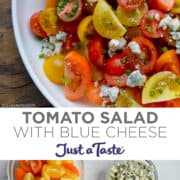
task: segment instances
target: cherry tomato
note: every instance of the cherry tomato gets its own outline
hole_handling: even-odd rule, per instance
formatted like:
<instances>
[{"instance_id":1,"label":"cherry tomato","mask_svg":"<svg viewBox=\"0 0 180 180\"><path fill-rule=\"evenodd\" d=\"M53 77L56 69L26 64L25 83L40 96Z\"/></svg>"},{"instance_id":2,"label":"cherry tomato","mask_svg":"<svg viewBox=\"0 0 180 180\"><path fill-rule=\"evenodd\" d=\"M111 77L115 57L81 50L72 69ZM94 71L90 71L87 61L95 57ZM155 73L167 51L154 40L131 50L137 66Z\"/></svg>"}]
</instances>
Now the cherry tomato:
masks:
<instances>
[{"instance_id":1,"label":"cherry tomato","mask_svg":"<svg viewBox=\"0 0 180 180\"><path fill-rule=\"evenodd\" d=\"M15 180L23 180L24 177L26 173L22 168L16 168L15 171Z\"/></svg>"},{"instance_id":2,"label":"cherry tomato","mask_svg":"<svg viewBox=\"0 0 180 180\"><path fill-rule=\"evenodd\" d=\"M163 71L170 71L178 75L180 75L180 63L177 53L176 55L176 51L172 49L173 50L168 50L168 51L162 54L156 62L156 67L155 65L156 72Z\"/></svg>"},{"instance_id":3,"label":"cherry tomato","mask_svg":"<svg viewBox=\"0 0 180 180\"><path fill-rule=\"evenodd\" d=\"M41 172L41 171L43 164L41 160L30 160L30 164L33 174L36 175Z\"/></svg>"},{"instance_id":4,"label":"cherry tomato","mask_svg":"<svg viewBox=\"0 0 180 180\"><path fill-rule=\"evenodd\" d=\"M100 106L102 105L103 101L102 97L100 97L100 90L101 86L99 85L95 85L95 83L91 83L88 87L87 92L87 97L90 102L95 105Z\"/></svg>"},{"instance_id":5,"label":"cherry tomato","mask_svg":"<svg viewBox=\"0 0 180 180\"><path fill-rule=\"evenodd\" d=\"M59 20L57 15L56 10L55 8L48 8L44 9L44 10L40 12L39 18L39 22L43 30L49 35L56 35L59 31Z\"/></svg>"},{"instance_id":6,"label":"cherry tomato","mask_svg":"<svg viewBox=\"0 0 180 180\"><path fill-rule=\"evenodd\" d=\"M72 1L64 0L60 0L57 7L57 13L59 17L62 21L68 22L73 21L78 18L79 18L82 12L82 0L70 0Z\"/></svg>"},{"instance_id":7,"label":"cherry tomato","mask_svg":"<svg viewBox=\"0 0 180 180\"><path fill-rule=\"evenodd\" d=\"M97 1L93 1L91 2L87 0L83 0L83 9L85 13L89 14L93 14L94 9L97 3Z\"/></svg>"},{"instance_id":8,"label":"cherry tomato","mask_svg":"<svg viewBox=\"0 0 180 180\"><path fill-rule=\"evenodd\" d=\"M103 68L105 64L104 63L103 45L103 39L101 37L97 36L96 36L92 38L91 38L88 43L88 54L89 58L93 64L100 68Z\"/></svg>"},{"instance_id":9,"label":"cherry tomato","mask_svg":"<svg viewBox=\"0 0 180 180\"><path fill-rule=\"evenodd\" d=\"M180 107L180 98L177 98L179 99L175 99L170 101L165 102L165 106L168 107L177 107L175 108Z\"/></svg>"},{"instance_id":10,"label":"cherry tomato","mask_svg":"<svg viewBox=\"0 0 180 180\"><path fill-rule=\"evenodd\" d=\"M129 27L127 30L126 35L125 33L125 38L129 41L136 37L142 36L142 33L140 27L139 26L137 27Z\"/></svg>"},{"instance_id":11,"label":"cherry tomato","mask_svg":"<svg viewBox=\"0 0 180 180\"><path fill-rule=\"evenodd\" d=\"M145 36L149 38L160 38L164 37L165 33L166 33L166 31L159 27L159 24L161 20L165 17L165 14L160 11L156 10L149 10L143 17L141 20L140 26L141 24L141 30L144 35Z\"/></svg>"},{"instance_id":12,"label":"cherry tomato","mask_svg":"<svg viewBox=\"0 0 180 180\"><path fill-rule=\"evenodd\" d=\"M80 21L74 21L70 22L61 22L60 26L60 30L68 33L73 35L77 35L77 29L79 22Z\"/></svg>"},{"instance_id":13,"label":"cherry tomato","mask_svg":"<svg viewBox=\"0 0 180 180\"><path fill-rule=\"evenodd\" d=\"M140 7L143 2L143 0L117 0L118 5L125 9L125 10L130 11L131 11L139 7L139 5Z\"/></svg>"},{"instance_id":14,"label":"cherry tomato","mask_svg":"<svg viewBox=\"0 0 180 180\"><path fill-rule=\"evenodd\" d=\"M63 51L68 52L70 50L76 49L76 45L77 47L79 43L80 42L77 36L76 35L72 36L74 35L69 35L65 38L67 39L65 40L62 47Z\"/></svg>"},{"instance_id":15,"label":"cherry tomato","mask_svg":"<svg viewBox=\"0 0 180 180\"><path fill-rule=\"evenodd\" d=\"M62 80L64 72L64 58L66 58L62 55L53 55L55 56L48 57L44 62L43 68L44 72L48 78L48 79L57 84L62 84Z\"/></svg>"},{"instance_id":16,"label":"cherry tomato","mask_svg":"<svg viewBox=\"0 0 180 180\"><path fill-rule=\"evenodd\" d=\"M68 100L77 100L84 96L85 92L86 92L87 88L91 81L91 71L90 66L88 63L88 62L82 55L75 51L70 51L67 55L65 59L65 77L70 81L67 83L65 83L65 94Z\"/></svg>"},{"instance_id":17,"label":"cherry tomato","mask_svg":"<svg viewBox=\"0 0 180 180\"><path fill-rule=\"evenodd\" d=\"M117 54L115 55L111 58L107 60L106 68L106 72L111 75L118 76L119 76L125 73L126 69L126 55L122 53L123 54Z\"/></svg>"},{"instance_id":18,"label":"cherry tomato","mask_svg":"<svg viewBox=\"0 0 180 180\"><path fill-rule=\"evenodd\" d=\"M31 172L32 170L30 165L30 161L28 160L19 160L18 163L19 163L19 167L23 169L23 170L27 172Z\"/></svg>"},{"instance_id":19,"label":"cherry tomato","mask_svg":"<svg viewBox=\"0 0 180 180\"><path fill-rule=\"evenodd\" d=\"M53 8L57 7L57 3L58 5L59 0L46 0L46 8Z\"/></svg>"},{"instance_id":20,"label":"cherry tomato","mask_svg":"<svg viewBox=\"0 0 180 180\"><path fill-rule=\"evenodd\" d=\"M31 16L30 21L30 27L33 33L38 36L45 38L48 37L46 32L44 32L40 25L39 20L39 18L40 12L36 12L38 13L35 13Z\"/></svg>"},{"instance_id":21,"label":"cherry tomato","mask_svg":"<svg viewBox=\"0 0 180 180\"><path fill-rule=\"evenodd\" d=\"M110 75L106 73L104 75L105 82L106 80L107 85L111 86L126 87L127 85L127 83L128 75L124 74L120 76L116 76Z\"/></svg>"},{"instance_id":22,"label":"cherry tomato","mask_svg":"<svg viewBox=\"0 0 180 180\"><path fill-rule=\"evenodd\" d=\"M156 9L166 12L170 11L174 6L175 2L175 0L148 0L148 3L150 7Z\"/></svg>"},{"instance_id":23,"label":"cherry tomato","mask_svg":"<svg viewBox=\"0 0 180 180\"><path fill-rule=\"evenodd\" d=\"M138 43L141 49L141 54L134 54L131 50L129 46L126 47L124 51L124 52L127 56L127 60L129 64L127 65L129 66L131 70L137 69L141 69L140 70L143 74L150 73L154 70L154 68L157 58L157 52L156 48L153 43L149 40L143 37L137 37L133 39L132 40L132 41Z\"/></svg>"}]
</instances>

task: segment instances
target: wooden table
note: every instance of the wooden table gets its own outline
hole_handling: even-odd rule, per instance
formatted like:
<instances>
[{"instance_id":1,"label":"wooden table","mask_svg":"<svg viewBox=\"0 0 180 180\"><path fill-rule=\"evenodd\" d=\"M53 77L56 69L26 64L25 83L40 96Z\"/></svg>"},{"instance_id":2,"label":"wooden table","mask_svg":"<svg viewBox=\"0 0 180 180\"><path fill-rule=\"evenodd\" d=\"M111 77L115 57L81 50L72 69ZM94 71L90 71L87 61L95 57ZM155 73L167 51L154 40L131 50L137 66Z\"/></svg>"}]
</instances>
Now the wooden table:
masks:
<instances>
[{"instance_id":1,"label":"wooden table","mask_svg":"<svg viewBox=\"0 0 180 180\"><path fill-rule=\"evenodd\" d=\"M15 41L12 27L11 14L11 1L9 0L0 0L0 106L17 106L26 107L24 106L30 107L34 106L39 107L50 106L50 105L47 101L41 94L38 89L37 89L28 75L23 64L20 56L17 49Z\"/></svg>"}]
</instances>

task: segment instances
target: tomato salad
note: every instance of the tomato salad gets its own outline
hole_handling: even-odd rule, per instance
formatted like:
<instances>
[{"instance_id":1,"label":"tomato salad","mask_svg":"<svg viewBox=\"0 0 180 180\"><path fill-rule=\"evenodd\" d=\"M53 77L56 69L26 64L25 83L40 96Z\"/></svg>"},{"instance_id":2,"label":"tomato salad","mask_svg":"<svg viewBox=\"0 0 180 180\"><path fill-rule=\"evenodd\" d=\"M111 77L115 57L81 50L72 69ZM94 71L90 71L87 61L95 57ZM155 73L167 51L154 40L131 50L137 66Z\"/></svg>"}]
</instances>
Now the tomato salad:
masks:
<instances>
[{"instance_id":1,"label":"tomato salad","mask_svg":"<svg viewBox=\"0 0 180 180\"><path fill-rule=\"evenodd\" d=\"M60 180L58 179L65 180L79 180L80 178L80 173L73 161L69 160L19 160L18 163L18 167L15 168L15 180Z\"/></svg>"},{"instance_id":2,"label":"tomato salad","mask_svg":"<svg viewBox=\"0 0 180 180\"><path fill-rule=\"evenodd\" d=\"M85 96L93 105L111 107L180 107L180 0L87 0L46 0L46 8L33 14L30 19L30 27L32 31L42 42L42 48L39 57L44 59L43 70L48 79L54 83L65 87L65 95L68 100L73 101L79 101Z\"/></svg>"}]
</instances>

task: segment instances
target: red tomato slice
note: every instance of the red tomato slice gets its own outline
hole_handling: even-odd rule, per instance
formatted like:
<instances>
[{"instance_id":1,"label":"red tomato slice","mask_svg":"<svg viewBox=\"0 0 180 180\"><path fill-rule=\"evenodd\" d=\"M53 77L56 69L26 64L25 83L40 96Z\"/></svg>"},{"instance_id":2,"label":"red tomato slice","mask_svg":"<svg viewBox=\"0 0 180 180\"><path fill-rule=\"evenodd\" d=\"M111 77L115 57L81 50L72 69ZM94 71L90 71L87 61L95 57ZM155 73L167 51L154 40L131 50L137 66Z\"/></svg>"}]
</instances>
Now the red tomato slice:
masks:
<instances>
[{"instance_id":1,"label":"red tomato slice","mask_svg":"<svg viewBox=\"0 0 180 180\"><path fill-rule=\"evenodd\" d=\"M77 29L79 22L80 21L74 21L70 22L61 22L60 26L60 30L63 31L68 32L66 33L72 34L77 36Z\"/></svg>"},{"instance_id":2,"label":"red tomato slice","mask_svg":"<svg viewBox=\"0 0 180 180\"><path fill-rule=\"evenodd\" d=\"M120 76L113 76L106 73L104 75L105 82L106 80L107 85L111 86L126 87L127 85L127 83L128 75L124 74Z\"/></svg>"},{"instance_id":3,"label":"red tomato slice","mask_svg":"<svg viewBox=\"0 0 180 180\"><path fill-rule=\"evenodd\" d=\"M131 11L139 7L140 5L141 7L141 5L143 1L144 0L117 0L118 5L125 9L125 10L130 11Z\"/></svg>"},{"instance_id":4,"label":"red tomato slice","mask_svg":"<svg viewBox=\"0 0 180 180\"><path fill-rule=\"evenodd\" d=\"M48 37L47 33L43 31L43 30L40 25L39 20L39 18L40 12L36 12L38 13L35 13L31 16L30 21L30 27L32 31L34 34L43 38L44 38Z\"/></svg>"},{"instance_id":5,"label":"red tomato slice","mask_svg":"<svg viewBox=\"0 0 180 180\"><path fill-rule=\"evenodd\" d=\"M122 53L123 54L117 54L115 55L111 58L107 60L106 68L106 72L111 75L118 76L124 74L126 70L126 60L127 56Z\"/></svg>"},{"instance_id":6,"label":"red tomato slice","mask_svg":"<svg viewBox=\"0 0 180 180\"><path fill-rule=\"evenodd\" d=\"M142 17L140 25L141 26L141 30L144 35L145 36L149 38L160 38L164 37L164 36L166 33L166 31L159 27L159 24L161 20L165 17L165 14L160 11L156 10L151 10L149 11Z\"/></svg>"},{"instance_id":7,"label":"red tomato slice","mask_svg":"<svg viewBox=\"0 0 180 180\"><path fill-rule=\"evenodd\" d=\"M132 41L138 43L141 49L141 53L140 55L134 54L128 46L125 48L124 52L127 56L128 62L131 70L138 69L144 74L151 73L154 69L155 64L157 59L157 52L156 48L153 43L149 40L143 37L137 37L133 39L132 40Z\"/></svg>"},{"instance_id":8,"label":"red tomato slice","mask_svg":"<svg viewBox=\"0 0 180 180\"><path fill-rule=\"evenodd\" d=\"M165 12L166 12L170 11L173 7L175 3L175 0L148 0L148 3L150 7L156 9L161 10Z\"/></svg>"},{"instance_id":9,"label":"red tomato slice","mask_svg":"<svg viewBox=\"0 0 180 180\"><path fill-rule=\"evenodd\" d=\"M91 81L91 71L90 66L88 63L88 62L82 55L75 51L72 51L68 53L65 59L65 78L68 79L69 82L65 83L65 94L68 100L77 100L84 96L85 92L86 92L87 88Z\"/></svg>"},{"instance_id":10,"label":"red tomato slice","mask_svg":"<svg viewBox=\"0 0 180 180\"><path fill-rule=\"evenodd\" d=\"M19 160L18 163L19 163L19 167L23 169L23 170L27 172L31 172L32 170L30 165L30 161L28 160Z\"/></svg>"},{"instance_id":11,"label":"red tomato slice","mask_svg":"<svg viewBox=\"0 0 180 180\"><path fill-rule=\"evenodd\" d=\"M15 171L15 180L23 180L24 177L26 173L22 168L16 168Z\"/></svg>"},{"instance_id":12,"label":"red tomato slice","mask_svg":"<svg viewBox=\"0 0 180 180\"><path fill-rule=\"evenodd\" d=\"M88 54L89 58L92 62L95 65L100 68L103 68L105 64L104 63L103 45L103 39L101 37L97 36L94 37L89 40L88 47Z\"/></svg>"},{"instance_id":13,"label":"red tomato slice","mask_svg":"<svg viewBox=\"0 0 180 180\"><path fill-rule=\"evenodd\" d=\"M71 171L71 173L75 174L76 176L80 176L79 170L77 168L74 164L66 162L64 162L63 165L65 168Z\"/></svg>"},{"instance_id":14,"label":"red tomato slice","mask_svg":"<svg viewBox=\"0 0 180 180\"><path fill-rule=\"evenodd\" d=\"M174 108L180 107L180 98L176 99L173 100L169 101L168 101L164 104L167 104L164 106L169 107L176 107Z\"/></svg>"},{"instance_id":15,"label":"red tomato slice","mask_svg":"<svg viewBox=\"0 0 180 180\"><path fill-rule=\"evenodd\" d=\"M42 166L43 166L43 162L40 160L30 160L30 164L33 174L36 175L41 172Z\"/></svg>"},{"instance_id":16,"label":"red tomato slice","mask_svg":"<svg viewBox=\"0 0 180 180\"><path fill-rule=\"evenodd\" d=\"M95 86L94 83L92 83L88 86L87 93L87 97L90 102L95 105L101 106L103 102L102 96L101 98L100 96L100 90L101 86L99 85Z\"/></svg>"}]
</instances>

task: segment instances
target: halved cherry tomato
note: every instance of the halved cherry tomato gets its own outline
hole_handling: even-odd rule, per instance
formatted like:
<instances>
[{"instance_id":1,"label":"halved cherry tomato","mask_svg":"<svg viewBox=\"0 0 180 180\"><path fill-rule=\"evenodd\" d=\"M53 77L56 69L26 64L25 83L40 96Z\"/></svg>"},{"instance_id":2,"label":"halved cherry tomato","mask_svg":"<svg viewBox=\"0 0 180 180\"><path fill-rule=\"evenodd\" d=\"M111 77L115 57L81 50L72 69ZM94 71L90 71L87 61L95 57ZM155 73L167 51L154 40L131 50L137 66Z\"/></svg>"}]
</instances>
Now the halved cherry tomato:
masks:
<instances>
[{"instance_id":1,"label":"halved cherry tomato","mask_svg":"<svg viewBox=\"0 0 180 180\"><path fill-rule=\"evenodd\" d=\"M40 25L39 20L39 18L40 12L36 12L38 13L35 13L31 16L30 21L30 27L33 33L38 36L45 38L48 37L47 33L44 31L43 30Z\"/></svg>"},{"instance_id":2,"label":"halved cherry tomato","mask_svg":"<svg viewBox=\"0 0 180 180\"><path fill-rule=\"evenodd\" d=\"M118 76L119 76L125 73L126 69L126 60L127 56L126 55L122 53L123 54L117 54L115 55L111 58L107 60L106 67L106 72L111 75Z\"/></svg>"},{"instance_id":3,"label":"halved cherry tomato","mask_svg":"<svg viewBox=\"0 0 180 180\"><path fill-rule=\"evenodd\" d=\"M98 1L92 1L92 2L87 0L83 0L83 11L88 14L93 14L94 9Z\"/></svg>"},{"instance_id":4,"label":"halved cherry tomato","mask_svg":"<svg viewBox=\"0 0 180 180\"><path fill-rule=\"evenodd\" d=\"M127 83L128 75L124 74L120 76L113 76L106 73L104 75L105 82L106 80L107 85L111 86L126 87L127 85Z\"/></svg>"},{"instance_id":5,"label":"halved cherry tomato","mask_svg":"<svg viewBox=\"0 0 180 180\"><path fill-rule=\"evenodd\" d=\"M77 36L77 29L79 22L80 21L74 21L70 22L61 22L60 26L60 30L68 33L73 35Z\"/></svg>"},{"instance_id":6,"label":"halved cherry tomato","mask_svg":"<svg viewBox=\"0 0 180 180\"><path fill-rule=\"evenodd\" d=\"M67 39L65 40L62 46L63 51L68 52L69 50L76 49L76 47L79 43L80 42L77 36L75 35L69 35L65 38Z\"/></svg>"},{"instance_id":7,"label":"halved cherry tomato","mask_svg":"<svg viewBox=\"0 0 180 180\"><path fill-rule=\"evenodd\" d=\"M59 0L46 0L46 8L53 8L57 7L57 3L58 5Z\"/></svg>"},{"instance_id":8,"label":"halved cherry tomato","mask_svg":"<svg viewBox=\"0 0 180 180\"><path fill-rule=\"evenodd\" d=\"M180 75L180 61L177 55L175 50L170 50L162 54L156 62L155 68L157 72L162 71L168 70L173 72L174 73L178 75Z\"/></svg>"},{"instance_id":9,"label":"halved cherry tomato","mask_svg":"<svg viewBox=\"0 0 180 180\"><path fill-rule=\"evenodd\" d=\"M63 164L64 168L70 170L71 172L72 173L76 175L77 176L81 175L80 174L79 171L75 165L71 163L65 162Z\"/></svg>"},{"instance_id":10,"label":"halved cherry tomato","mask_svg":"<svg viewBox=\"0 0 180 180\"><path fill-rule=\"evenodd\" d=\"M87 97L90 102L95 105L101 106L103 102L102 96L101 98L100 96L100 90L101 86L100 85L96 85L93 83L92 83L88 86L87 93Z\"/></svg>"},{"instance_id":11,"label":"halved cherry tomato","mask_svg":"<svg viewBox=\"0 0 180 180\"><path fill-rule=\"evenodd\" d=\"M141 20L140 26L141 24L141 30L143 34L147 37L152 38L160 38L164 37L164 36L166 32L166 31L159 27L159 24L161 20L165 17L165 14L162 12L161 11L152 9L153 10L150 10L145 14Z\"/></svg>"},{"instance_id":12,"label":"halved cherry tomato","mask_svg":"<svg viewBox=\"0 0 180 180\"><path fill-rule=\"evenodd\" d=\"M26 173L22 168L16 168L15 171L15 180L23 180L24 177Z\"/></svg>"},{"instance_id":13,"label":"halved cherry tomato","mask_svg":"<svg viewBox=\"0 0 180 180\"><path fill-rule=\"evenodd\" d=\"M148 0L148 3L150 7L156 9L166 12L170 11L173 7L175 3L175 0Z\"/></svg>"},{"instance_id":14,"label":"halved cherry tomato","mask_svg":"<svg viewBox=\"0 0 180 180\"><path fill-rule=\"evenodd\" d=\"M56 10L55 8L48 8L44 9L44 10L40 12L39 18L39 22L43 30L49 35L56 35L59 31L59 20L57 15Z\"/></svg>"},{"instance_id":15,"label":"halved cherry tomato","mask_svg":"<svg viewBox=\"0 0 180 180\"><path fill-rule=\"evenodd\" d=\"M125 38L129 41L136 37L142 36L142 32L140 28L140 26L136 27L129 27L127 30L126 35L125 33Z\"/></svg>"},{"instance_id":16,"label":"halved cherry tomato","mask_svg":"<svg viewBox=\"0 0 180 180\"><path fill-rule=\"evenodd\" d=\"M65 94L68 100L77 100L84 96L85 92L86 92L87 88L91 81L91 71L90 66L88 63L88 62L85 57L82 56L82 55L75 51L70 51L67 55L65 59L65 78L66 78L70 81L69 83L65 83Z\"/></svg>"},{"instance_id":17,"label":"halved cherry tomato","mask_svg":"<svg viewBox=\"0 0 180 180\"><path fill-rule=\"evenodd\" d=\"M32 172L31 166L30 165L30 161L28 160L19 160L18 163L20 168L21 168L26 172Z\"/></svg>"},{"instance_id":18,"label":"halved cherry tomato","mask_svg":"<svg viewBox=\"0 0 180 180\"><path fill-rule=\"evenodd\" d=\"M138 43L141 49L141 54L138 55L133 53L128 45L123 52L127 55L127 60L129 64L131 70L138 69L144 74L149 73L151 73L154 69L155 64L157 59L157 52L156 48L153 43L149 40L143 37L137 37L133 39L132 40L132 41Z\"/></svg>"},{"instance_id":19,"label":"halved cherry tomato","mask_svg":"<svg viewBox=\"0 0 180 180\"><path fill-rule=\"evenodd\" d=\"M41 171L43 164L41 160L30 160L30 164L33 174L36 175L41 172Z\"/></svg>"},{"instance_id":20,"label":"halved cherry tomato","mask_svg":"<svg viewBox=\"0 0 180 180\"><path fill-rule=\"evenodd\" d=\"M103 45L103 40L100 36L96 36L92 38L91 38L88 43L88 54L89 58L93 64L100 68L103 68L105 64L104 63Z\"/></svg>"},{"instance_id":21,"label":"halved cherry tomato","mask_svg":"<svg viewBox=\"0 0 180 180\"><path fill-rule=\"evenodd\" d=\"M143 1L144 0L117 0L118 5L125 9L125 10L130 11L131 11L139 7L140 5L141 7L141 5Z\"/></svg>"},{"instance_id":22,"label":"halved cherry tomato","mask_svg":"<svg viewBox=\"0 0 180 180\"><path fill-rule=\"evenodd\" d=\"M64 0L60 0L57 7L57 13L59 17L62 21L68 22L73 21L78 18L79 18L82 12L82 0L70 0L72 1Z\"/></svg>"}]
</instances>

